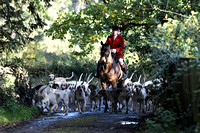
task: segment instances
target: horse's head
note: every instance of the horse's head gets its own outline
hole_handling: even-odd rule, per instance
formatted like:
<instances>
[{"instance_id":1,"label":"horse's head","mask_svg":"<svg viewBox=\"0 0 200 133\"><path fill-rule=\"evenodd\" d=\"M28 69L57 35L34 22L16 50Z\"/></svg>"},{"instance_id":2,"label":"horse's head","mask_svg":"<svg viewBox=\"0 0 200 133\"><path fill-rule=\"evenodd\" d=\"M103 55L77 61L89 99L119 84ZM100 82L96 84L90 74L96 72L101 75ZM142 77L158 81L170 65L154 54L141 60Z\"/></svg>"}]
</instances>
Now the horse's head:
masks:
<instances>
[{"instance_id":1,"label":"horse's head","mask_svg":"<svg viewBox=\"0 0 200 133\"><path fill-rule=\"evenodd\" d=\"M102 49L101 47L101 61L105 63L108 62L108 58L111 53L110 49L110 45L107 43L104 44L101 40Z\"/></svg>"}]
</instances>

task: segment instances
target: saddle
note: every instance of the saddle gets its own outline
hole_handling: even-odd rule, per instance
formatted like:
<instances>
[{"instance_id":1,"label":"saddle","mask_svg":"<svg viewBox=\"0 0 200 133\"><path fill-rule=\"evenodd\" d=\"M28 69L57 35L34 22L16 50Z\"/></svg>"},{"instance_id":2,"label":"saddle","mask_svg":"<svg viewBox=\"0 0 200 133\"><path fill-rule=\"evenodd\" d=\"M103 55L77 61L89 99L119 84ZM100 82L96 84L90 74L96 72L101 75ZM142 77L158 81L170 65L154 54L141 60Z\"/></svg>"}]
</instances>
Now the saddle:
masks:
<instances>
[{"instance_id":1,"label":"saddle","mask_svg":"<svg viewBox=\"0 0 200 133\"><path fill-rule=\"evenodd\" d=\"M119 59L116 57L114 53L112 53L112 56L117 64L120 64L119 65L122 70L120 63L119 63ZM125 60L124 61L124 62L126 70L127 76L128 74L128 66Z\"/></svg>"}]
</instances>

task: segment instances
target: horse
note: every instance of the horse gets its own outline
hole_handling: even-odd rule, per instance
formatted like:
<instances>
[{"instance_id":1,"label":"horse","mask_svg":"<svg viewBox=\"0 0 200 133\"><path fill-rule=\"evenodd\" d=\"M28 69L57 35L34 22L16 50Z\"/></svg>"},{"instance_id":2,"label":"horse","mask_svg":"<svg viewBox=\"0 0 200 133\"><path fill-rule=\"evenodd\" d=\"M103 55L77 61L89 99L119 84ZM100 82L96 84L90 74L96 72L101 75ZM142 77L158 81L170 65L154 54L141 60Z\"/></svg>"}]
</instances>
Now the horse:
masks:
<instances>
[{"instance_id":1,"label":"horse","mask_svg":"<svg viewBox=\"0 0 200 133\"><path fill-rule=\"evenodd\" d=\"M105 44L101 41L102 48L101 49L101 55L100 60L98 65L99 69L99 76L101 83L102 86L105 91L110 86L112 86L112 91L114 102L115 103L112 103L113 108L116 113L117 113L117 106L118 92L121 90L117 88L123 88L123 81L119 79L121 79L123 75L122 69L121 71L121 66L117 62L115 58L116 58L114 54L112 53L111 52L110 45L106 43ZM104 112L107 112L108 107L107 104L107 99L105 96L105 107Z\"/></svg>"}]
</instances>

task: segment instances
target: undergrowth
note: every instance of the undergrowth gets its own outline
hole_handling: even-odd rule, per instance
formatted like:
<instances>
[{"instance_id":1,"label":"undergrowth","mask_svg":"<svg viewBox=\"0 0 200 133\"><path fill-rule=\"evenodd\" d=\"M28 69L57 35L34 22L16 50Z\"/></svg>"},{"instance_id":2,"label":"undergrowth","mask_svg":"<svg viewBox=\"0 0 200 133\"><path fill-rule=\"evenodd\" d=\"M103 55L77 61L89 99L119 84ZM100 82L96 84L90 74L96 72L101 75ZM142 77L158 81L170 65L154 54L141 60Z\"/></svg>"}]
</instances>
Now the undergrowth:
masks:
<instances>
[{"instance_id":1,"label":"undergrowth","mask_svg":"<svg viewBox=\"0 0 200 133\"><path fill-rule=\"evenodd\" d=\"M22 120L27 120L38 116L42 113L41 112L40 108L36 106L28 107L27 107L23 105L19 105L13 102L9 101L8 101L2 106L0 106L0 123L1 127L2 125L14 123L24 121Z\"/></svg>"}]
</instances>

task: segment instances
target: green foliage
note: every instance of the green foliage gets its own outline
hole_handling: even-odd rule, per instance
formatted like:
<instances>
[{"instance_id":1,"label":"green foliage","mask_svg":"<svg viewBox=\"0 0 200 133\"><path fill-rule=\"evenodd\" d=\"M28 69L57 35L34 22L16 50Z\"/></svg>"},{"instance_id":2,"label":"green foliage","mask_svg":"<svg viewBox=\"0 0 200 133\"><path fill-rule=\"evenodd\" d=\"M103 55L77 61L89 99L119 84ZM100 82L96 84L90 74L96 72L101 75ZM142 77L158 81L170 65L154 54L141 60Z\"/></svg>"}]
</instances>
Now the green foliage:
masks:
<instances>
[{"instance_id":1,"label":"green foliage","mask_svg":"<svg viewBox=\"0 0 200 133\"><path fill-rule=\"evenodd\" d=\"M1 91L1 95L5 102L6 101L9 99L16 100L18 96L16 93L15 86L15 81L16 77L12 75L8 74L8 75L2 77Z\"/></svg>"},{"instance_id":2,"label":"green foliage","mask_svg":"<svg viewBox=\"0 0 200 133\"><path fill-rule=\"evenodd\" d=\"M93 76L96 69L96 65L93 60L86 59L82 60L78 60L77 58L64 55L63 57L59 57L59 58L54 56L50 57L52 58L52 62L48 64L40 65L42 66L37 66L37 68L31 68L29 69L32 82L34 84L33 86L40 84L47 84L49 80L48 77L49 74L52 73L56 75L57 76L68 77L70 76L73 71L74 73L74 77L72 78L78 80L78 79L81 74L81 73L88 74L92 72L93 72Z\"/></svg>"},{"instance_id":3,"label":"green foliage","mask_svg":"<svg viewBox=\"0 0 200 133\"><path fill-rule=\"evenodd\" d=\"M14 102L10 102L12 101L8 102L7 101L7 105L2 107L1 105L0 108L0 125L4 125L6 124L19 122L27 119L32 119L30 118L36 117L42 113L40 108L36 106L28 107L21 105L19 105Z\"/></svg>"},{"instance_id":4,"label":"green foliage","mask_svg":"<svg viewBox=\"0 0 200 133\"><path fill-rule=\"evenodd\" d=\"M176 124L177 119L176 117L176 113L175 113L172 111L166 110L162 108L160 109L155 113L153 117L149 118L146 119L146 123L149 129L148 129L149 131L160 132L164 132L168 130L174 131L174 130L178 129L177 125Z\"/></svg>"},{"instance_id":5,"label":"green foliage","mask_svg":"<svg viewBox=\"0 0 200 133\"><path fill-rule=\"evenodd\" d=\"M10 99L8 100L4 103L3 108L7 110L8 112L15 113L17 111L18 107L18 105L14 102L16 101L14 101Z\"/></svg>"},{"instance_id":6,"label":"green foliage","mask_svg":"<svg viewBox=\"0 0 200 133\"><path fill-rule=\"evenodd\" d=\"M142 0L134 1L136 0L128 0L124 1L118 0L111 0L107 3L97 3L97 4L90 2L89 3L88 7L82 10L77 14L74 12L60 12L58 17L51 26L46 32L48 36L52 36L53 39L64 39L66 34L69 33L72 35L70 41L71 43L70 47L74 47L78 44L82 51L74 52L74 54L81 56L85 56L93 50L94 46L93 44L103 37L106 37L109 33L110 28L115 24L119 25L121 32L127 42L132 42L128 46L135 50L136 47L142 47L142 44L138 42L145 39L146 34L150 32L155 30L155 25L164 23L168 17L173 18L177 18L177 17L181 20L189 15L192 10L199 11L199 6L190 6L193 5L198 5L198 2L195 1L191 2L188 0L181 1L179 0L174 1L170 0L161 2L152 0L148 1Z\"/></svg>"},{"instance_id":7,"label":"green foliage","mask_svg":"<svg viewBox=\"0 0 200 133\"><path fill-rule=\"evenodd\" d=\"M199 17L200 19L200 14L192 12L193 13L189 18L182 21L177 20L169 19L169 22L164 24L163 26L159 25L158 26L154 33L150 35L152 42L150 42L150 45L158 48L168 52L169 50L172 55L172 53L182 57L200 57L199 54L200 46L198 42L200 41L200 34L199 30L200 24Z\"/></svg>"},{"instance_id":8,"label":"green foliage","mask_svg":"<svg viewBox=\"0 0 200 133\"><path fill-rule=\"evenodd\" d=\"M1 11L0 19L1 17L0 26L0 53L6 53L6 54L12 51L18 50L18 49L23 47L33 38L29 35L36 29L39 28L43 28L45 24L44 19L47 15L45 11L47 7L51 6L50 5L50 1L52 0L42 0L44 1L36 0L2 0L0 3L0 13Z\"/></svg>"},{"instance_id":9,"label":"green foliage","mask_svg":"<svg viewBox=\"0 0 200 133\"><path fill-rule=\"evenodd\" d=\"M135 49L137 52L139 60L139 68L143 68L149 75L147 75L147 77L153 75L163 75L165 70L166 71L167 71L170 64L176 64L176 60L177 62L179 57L185 57L200 58L199 54L200 46L198 42L200 41L200 37L199 39L200 34L199 30L200 20L199 22L200 15L197 13L191 12L194 13L188 17L190 18L185 19L182 21L170 19L169 20L168 22L163 24L164 25L159 24L154 32L150 33L147 34L142 41L140 40L141 44L136 44Z\"/></svg>"},{"instance_id":10,"label":"green foliage","mask_svg":"<svg viewBox=\"0 0 200 133\"><path fill-rule=\"evenodd\" d=\"M159 129L159 131L173 127L176 120L182 121L187 116L191 115L191 112L184 112L181 100L181 96L178 92L176 86L178 82L178 78L181 74L179 70L183 69L178 66L179 57L194 57L198 61L192 66L188 66L197 68L199 65L200 49L199 40L200 34L199 29L200 25L199 6L199 1L181 0L123 0L110 0L98 3L87 0L87 7L78 13L68 11L59 6L51 8L47 13L52 15L48 20L52 20L57 17L52 26L45 33L54 39L53 41L43 35L42 30L32 35L37 41L30 41L29 35L35 29L39 27L43 27L43 19L46 15L44 5L37 0L20 1L16 0L18 5L13 2L3 1L2 7L10 9L11 13L7 12L7 16L18 10L20 18L11 15L9 21L4 18L0 26L8 28L0 33L0 42L5 41L6 45L1 44L0 49L4 52L11 51L15 49L19 49L19 55L9 54L5 53L0 56L5 56L5 63L0 62L4 65L9 65L20 64L28 69L33 86L40 84L46 84L48 81L48 74L53 73L59 76L69 77L72 71L75 72L75 79L77 79L81 73L88 73L96 71L96 64L99 57L99 46L98 39L104 41L109 34L111 34L110 29L114 24L118 24L121 31L121 35L125 37L125 50L123 51L131 72L137 69L137 74L141 74L144 69L147 79L152 79L161 76L168 81L157 95L157 99L165 110L161 110L155 114L155 118L147 120L151 128ZM6 82L12 83L10 79L5 79L2 84L5 93L9 92L9 97L14 91L13 85L7 87ZM73 4L68 1L64 1L59 0L58 3L53 3L53 5L64 3L69 6ZM25 45L26 42L27 46L23 52L18 48ZM6 106L14 106L10 101L6 101ZM199 89L195 92L198 101ZM10 36L12 33L17 35L12 39ZM56 16L55 8L60 11ZM23 12L21 7L25 7ZM19 2L25 2L24 5ZM30 10L26 10L28 6ZM172 120L171 124L168 120ZM39 14L34 16L34 13ZM44 0L48 2L51 0ZM60 41L55 39L62 39ZM23 29L24 24L25 28Z\"/></svg>"},{"instance_id":11,"label":"green foliage","mask_svg":"<svg viewBox=\"0 0 200 133\"><path fill-rule=\"evenodd\" d=\"M199 55L199 34L200 36L199 27L200 22L199 19L200 17L198 13L191 12L193 13L187 18L181 21L171 19L166 23L158 25L156 30L148 35L144 40L142 44L146 44L139 48L137 46L138 53L140 60L140 68L144 69L146 75L149 79L153 79L160 76L164 78L167 82L164 82L163 87L159 91L156 96L156 100L165 111L176 112L176 118L174 122L178 125L185 130L191 130L187 127L194 126L191 124L195 121L198 122L198 118L192 118L192 115L197 115L199 111L199 106L195 105L199 102L199 93L195 93L195 91L199 90L199 84L200 80L196 79L193 81L195 77L199 77L200 75L199 64L200 66ZM146 121L149 125L150 129L154 129L155 131L162 132L166 130L166 129L170 129L172 125L168 125L169 123L167 120L172 118L171 113L161 111L163 112L158 112L151 118ZM194 90L186 90L189 88L181 88L187 86L178 86L183 84L188 85L184 82L187 80L192 84ZM182 57L185 58L191 58L188 62L184 62L180 63ZM185 102L187 96L194 100ZM183 95L183 91L190 91L188 92ZM192 79L187 79L185 78L190 76ZM195 69L196 73L192 73ZM192 76L188 74L195 74ZM170 118L166 119L166 116ZM174 124L173 121L172 119L172 124Z\"/></svg>"}]
</instances>

